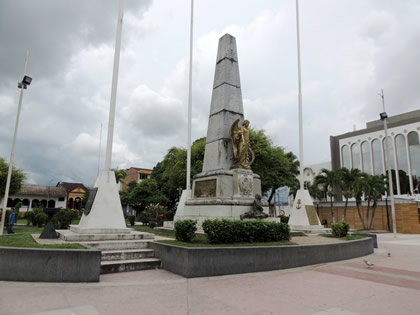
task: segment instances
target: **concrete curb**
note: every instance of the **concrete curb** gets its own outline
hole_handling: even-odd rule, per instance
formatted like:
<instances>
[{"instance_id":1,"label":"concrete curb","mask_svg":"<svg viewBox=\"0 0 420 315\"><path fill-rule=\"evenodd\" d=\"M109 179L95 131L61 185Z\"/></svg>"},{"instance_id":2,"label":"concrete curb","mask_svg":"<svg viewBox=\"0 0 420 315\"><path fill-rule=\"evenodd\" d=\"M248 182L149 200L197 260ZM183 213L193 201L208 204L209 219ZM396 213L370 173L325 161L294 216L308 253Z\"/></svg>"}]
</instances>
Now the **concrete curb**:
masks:
<instances>
[{"instance_id":1,"label":"concrete curb","mask_svg":"<svg viewBox=\"0 0 420 315\"><path fill-rule=\"evenodd\" d=\"M101 255L99 250L52 249L35 248L0 247L0 280L5 281L49 282L99 282Z\"/></svg>"},{"instance_id":2,"label":"concrete curb","mask_svg":"<svg viewBox=\"0 0 420 315\"><path fill-rule=\"evenodd\" d=\"M338 243L292 246L236 247L184 247L155 242L156 243L150 243L150 247L155 250L155 257L159 258L162 262L162 268L188 278L215 276L285 269L349 259L368 255L374 253L373 240L370 236L362 239Z\"/></svg>"}]
</instances>

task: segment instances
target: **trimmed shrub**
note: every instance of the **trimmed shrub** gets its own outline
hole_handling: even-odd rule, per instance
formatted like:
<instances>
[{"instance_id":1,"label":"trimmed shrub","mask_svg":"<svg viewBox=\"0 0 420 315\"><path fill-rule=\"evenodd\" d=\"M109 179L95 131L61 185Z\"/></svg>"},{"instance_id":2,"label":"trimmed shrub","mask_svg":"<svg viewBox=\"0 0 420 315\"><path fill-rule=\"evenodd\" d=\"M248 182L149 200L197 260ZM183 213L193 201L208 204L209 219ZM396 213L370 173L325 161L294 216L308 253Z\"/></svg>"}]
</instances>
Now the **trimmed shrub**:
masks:
<instances>
[{"instance_id":1,"label":"trimmed shrub","mask_svg":"<svg viewBox=\"0 0 420 315\"><path fill-rule=\"evenodd\" d=\"M265 242L289 240L290 238L290 228L286 223L282 223L258 221L243 221L220 219L211 220L207 218L202 225L203 229L210 243L217 244L225 243L226 244L232 243L255 242Z\"/></svg>"},{"instance_id":2,"label":"trimmed shrub","mask_svg":"<svg viewBox=\"0 0 420 315\"><path fill-rule=\"evenodd\" d=\"M350 228L349 224L346 222L338 222L333 224L332 225L332 233L333 237L344 237L347 235Z\"/></svg>"},{"instance_id":3,"label":"trimmed shrub","mask_svg":"<svg viewBox=\"0 0 420 315\"><path fill-rule=\"evenodd\" d=\"M44 212L39 212L34 216L34 220L33 224L39 226L37 227L41 227L47 222L48 218L47 214L43 213Z\"/></svg>"},{"instance_id":4,"label":"trimmed shrub","mask_svg":"<svg viewBox=\"0 0 420 315\"><path fill-rule=\"evenodd\" d=\"M61 209L54 217L53 219L54 223L54 227L57 229L68 229L69 225L71 224L73 220L78 218L78 211L74 211L70 209Z\"/></svg>"},{"instance_id":5,"label":"trimmed shrub","mask_svg":"<svg viewBox=\"0 0 420 315\"><path fill-rule=\"evenodd\" d=\"M288 223L289 219L289 217L284 215L280 215L279 217L282 223Z\"/></svg>"},{"instance_id":6,"label":"trimmed shrub","mask_svg":"<svg viewBox=\"0 0 420 315\"><path fill-rule=\"evenodd\" d=\"M134 226L135 224L135 216L133 215L128 215L128 219L130 223L131 226Z\"/></svg>"},{"instance_id":7,"label":"trimmed shrub","mask_svg":"<svg viewBox=\"0 0 420 315\"><path fill-rule=\"evenodd\" d=\"M25 211L24 217L27 221L27 225L28 227L31 223L32 224L34 216L34 212L32 211L27 211L26 213Z\"/></svg>"},{"instance_id":8,"label":"trimmed shrub","mask_svg":"<svg viewBox=\"0 0 420 315\"><path fill-rule=\"evenodd\" d=\"M182 241L187 242L191 242L195 236L195 233L197 229L196 225L197 221L195 220L180 220L175 222L175 235L176 239Z\"/></svg>"}]
</instances>

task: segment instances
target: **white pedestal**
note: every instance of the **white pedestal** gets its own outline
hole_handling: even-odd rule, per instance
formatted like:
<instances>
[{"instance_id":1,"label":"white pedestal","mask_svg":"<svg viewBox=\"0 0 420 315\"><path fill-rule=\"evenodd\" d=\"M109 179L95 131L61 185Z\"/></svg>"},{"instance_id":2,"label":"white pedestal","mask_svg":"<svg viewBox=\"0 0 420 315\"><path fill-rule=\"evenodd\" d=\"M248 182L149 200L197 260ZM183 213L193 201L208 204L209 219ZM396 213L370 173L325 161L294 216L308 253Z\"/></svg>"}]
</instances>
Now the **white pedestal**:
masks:
<instances>
[{"instance_id":1,"label":"white pedestal","mask_svg":"<svg viewBox=\"0 0 420 315\"><path fill-rule=\"evenodd\" d=\"M76 233L95 234L107 234L130 233L130 229L127 228L123 213L114 171L109 171L103 170L100 174L95 184L98 189L89 214L87 215L83 214L79 224L70 226L70 230Z\"/></svg>"},{"instance_id":2,"label":"white pedestal","mask_svg":"<svg viewBox=\"0 0 420 315\"><path fill-rule=\"evenodd\" d=\"M293 226L306 227L310 227L318 229L319 228L323 228L323 226L321 225L310 195L308 190L298 190L296 196L290 216L288 224L292 227Z\"/></svg>"}]
</instances>

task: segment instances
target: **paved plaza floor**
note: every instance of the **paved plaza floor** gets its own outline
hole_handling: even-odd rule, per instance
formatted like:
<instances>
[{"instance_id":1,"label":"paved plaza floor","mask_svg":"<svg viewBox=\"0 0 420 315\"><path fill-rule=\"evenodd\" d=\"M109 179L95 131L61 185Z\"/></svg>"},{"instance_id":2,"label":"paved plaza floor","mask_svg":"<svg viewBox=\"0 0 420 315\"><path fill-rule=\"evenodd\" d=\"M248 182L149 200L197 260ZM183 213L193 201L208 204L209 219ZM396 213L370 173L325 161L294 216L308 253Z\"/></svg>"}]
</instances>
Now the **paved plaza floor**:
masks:
<instances>
[{"instance_id":1,"label":"paved plaza floor","mask_svg":"<svg viewBox=\"0 0 420 315\"><path fill-rule=\"evenodd\" d=\"M399 234L395 240L391 233L378 234L378 247L372 255L344 261L276 271L206 278L187 279L164 270L151 270L103 275L100 283L52 283L0 282L0 314L9 315L20 314L83 315L106 314L120 315L129 314L288 314L336 315L371 314L396 314L401 315L420 314L420 235L407 235ZM369 260L375 265L368 268L363 259Z\"/></svg>"}]
</instances>

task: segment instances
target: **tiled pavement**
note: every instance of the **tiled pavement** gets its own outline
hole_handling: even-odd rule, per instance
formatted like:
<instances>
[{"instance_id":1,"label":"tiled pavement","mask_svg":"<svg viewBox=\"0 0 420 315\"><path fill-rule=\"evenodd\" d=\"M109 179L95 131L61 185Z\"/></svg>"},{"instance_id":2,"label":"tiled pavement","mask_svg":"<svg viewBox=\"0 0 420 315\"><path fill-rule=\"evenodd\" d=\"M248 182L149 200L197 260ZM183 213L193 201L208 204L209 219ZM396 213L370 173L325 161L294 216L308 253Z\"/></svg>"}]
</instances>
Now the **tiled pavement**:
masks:
<instances>
[{"instance_id":1,"label":"tiled pavement","mask_svg":"<svg viewBox=\"0 0 420 315\"><path fill-rule=\"evenodd\" d=\"M228 314L313 314L319 315L382 314L396 314L401 315L420 314L420 235L399 235L395 240L391 234L378 234L379 248L370 256L339 262L285 270L208 278L187 279L163 270L149 270L116 274L102 275L100 283L63 284L43 283L0 282L0 314L55 314L59 315L82 314ZM370 268L364 264L363 259L367 259L375 265Z\"/></svg>"}]
</instances>

